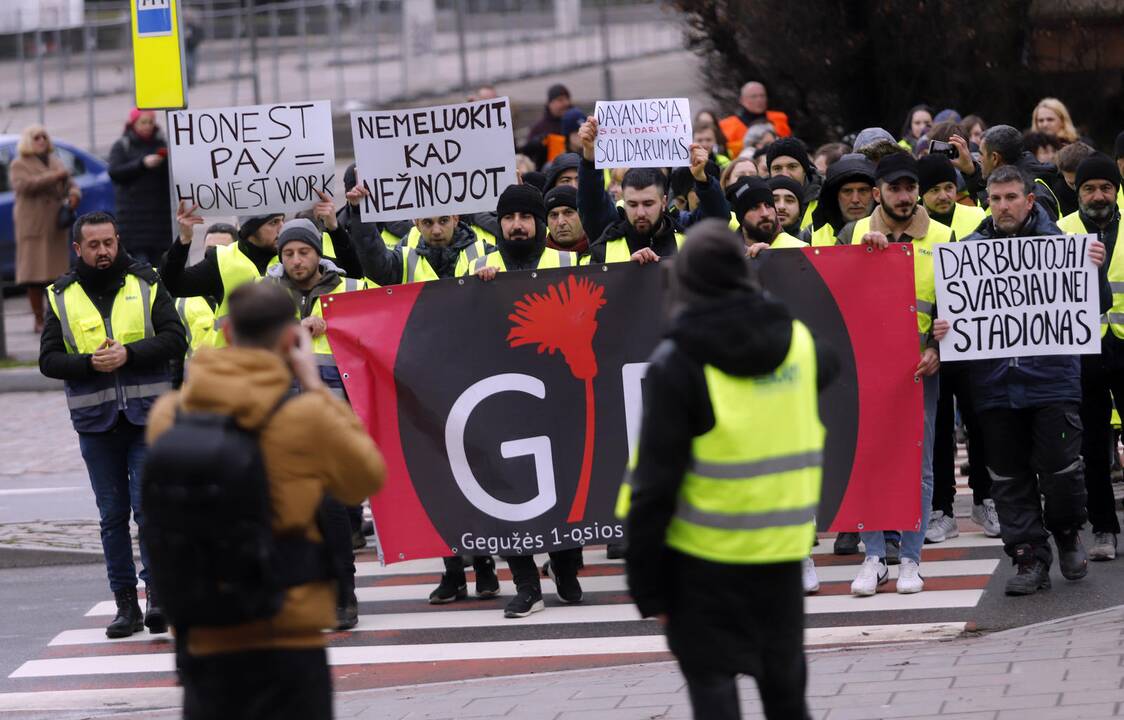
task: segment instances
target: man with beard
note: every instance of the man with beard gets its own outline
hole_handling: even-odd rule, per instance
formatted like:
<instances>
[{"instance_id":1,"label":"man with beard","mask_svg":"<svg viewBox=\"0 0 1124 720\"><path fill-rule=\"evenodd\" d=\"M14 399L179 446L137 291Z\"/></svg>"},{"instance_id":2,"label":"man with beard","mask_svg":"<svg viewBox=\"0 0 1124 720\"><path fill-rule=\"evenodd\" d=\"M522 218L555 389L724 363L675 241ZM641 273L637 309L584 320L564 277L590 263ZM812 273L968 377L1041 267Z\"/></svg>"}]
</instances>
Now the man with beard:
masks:
<instances>
[{"instance_id":1,"label":"man with beard","mask_svg":"<svg viewBox=\"0 0 1124 720\"><path fill-rule=\"evenodd\" d=\"M924 393L922 462L920 477L922 522L919 529L901 533L900 569L896 589L899 594L921 593L924 585L919 568L920 554L931 509L933 485L933 448L939 385L937 374L940 365L937 339L932 335L936 300L933 253L935 244L954 240L952 229L931 219L924 208L918 205L918 180L916 159L905 153L895 153L880 159L875 172L874 200L880 204L870 216L848 224L840 234L841 240L854 238L853 243L885 248L891 243L911 243L913 252L920 359L914 373L915 381L922 380ZM886 540L882 530L860 532L867 556L850 590L857 596L874 596L879 586L888 581Z\"/></svg>"},{"instance_id":2,"label":"man with beard","mask_svg":"<svg viewBox=\"0 0 1124 720\"><path fill-rule=\"evenodd\" d=\"M187 346L184 330L171 298L149 264L135 262L120 246L116 223L109 214L97 212L79 216L73 228L76 268L58 279L47 291L50 309L41 338L39 365L42 375L64 380L67 403L100 516L101 539L109 583L118 612L105 631L108 638L125 638L147 626L152 633L165 633L167 623L155 593L148 587L149 565L146 544L141 544L141 579L146 583L147 609L142 617L137 598L137 577L130 534L130 512L143 533L145 525L142 509L140 481L146 453L144 434L149 409L161 393L172 389L169 363L182 358Z\"/></svg>"},{"instance_id":3,"label":"man with beard","mask_svg":"<svg viewBox=\"0 0 1124 720\"><path fill-rule=\"evenodd\" d=\"M630 168L622 180L622 207L617 206L606 191L603 172L595 168L595 144L599 126L596 118L590 115L579 131L582 142L582 160L578 169L578 209L587 235L592 239L591 254L593 262L625 262L642 249L651 250L643 256L648 259L674 254L682 242L682 230L703 218L711 217L728 221L730 209L724 198L717 176L707 174L709 155L701 145L693 144L689 147L690 160L689 165L698 206L696 210L678 212L673 216L668 212L666 192L668 185L667 177L659 170L648 168Z\"/></svg>"},{"instance_id":4,"label":"man with beard","mask_svg":"<svg viewBox=\"0 0 1124 720\"><path fill-rule=\"evenodd\" d=\"M984 210L974 205L967 205L957 202L958 192L956 170L947 156L930 154L918 159L919 190L926 210L931 218L951 227L958 237L966 237L974 232L986 215Z\"/></svg>"},{"instance_id":5,"label":"man with beard","mask_svg":"<svg viewBox=\"0 0 1124 720\"><path fill-rule=\"evenodd\" d=\"M1053 556L1048 540L1052 533L1058 549L1061 573L1067 580L1079 580L1087 575L1087 555L1078 533L1087 518L1080 408L1081 399L1081 361L1077 355L1053 355L968 361L971 389L985 443L985 455L1006 553L1017 567L1017 574L1006 582L1005 591L1008 595L1029 595L1051 587L1050 572ZM967 240L1061 235L1061 231L1042 206L1036 203L1034 192L1039 186L1016 166L998 167L988 175L987 192L992 215ZM1103 273L1100 279L1100 310L1107 311L1114 300ZM1105 246L1096 240L1090 244L1088 256L1097 267L1104 265Z\"/></svg>"},{"instance_id":6,"label":"man with beard","mask_svg":"<svg viewBox=\"0 0 1124 720\"><path fill-rule=\"evenodd\" d=\"M547 247L555 250L572 252L581 255L588 252L589 242L577 210L577 190L571 186L560 185L548 191L544 199L547 214L546 219L549 232L547 239Z\"/></svg>"},{"instance_id":7,"label":"man with beard","mask_svg":"<svg viewBox=\"0 0 1124 720\"><path fill-rule=\"evenodd\" d=\"M415 247L405 241L391 249L386 243L377 223L362 223L358 207L369 191L357 181L347 193L351 229L366 276L380 285L390 285L450 278L467 274L473 261L495 251L494 246L485 243L459 216L451 215L417 219L413 222L420 235ZM429 595L429 604L448 604L467 598L467 579L464 564L459 556L444 557L445 570L437 587ZM481 598L495 597L499 592L499 583L495 573L495 564L491 556L473 556L472 561L475 572L475 594Z\"/></svg>"},{"instance_id":8,"label":"man with beard","mask_svg":"<svg viewBox=\"0 0 1124 720\"><path fill-rule=\"evenodd\" d=\"M817 206L811 215L811 224L803 229L800 238L814 246L828 246L836 244L837 235L847 224L868 216L874 209L873 190L875 170L875 165L859 153L852 153L845 156L828 168L827 177L822 188Z\"/></svg>"},{"instance_id":9,"label":"man with beard","mask_svg":"<svg viewBox=\"0 0 1124 720\"><path fill-rule=\"evenodd\" d=\"M801 229L812 224L812 214L817 206L822 187L822 182L810 157L806 145L796 137L787 137L780 139L768 146L766 153L767 166L770 177L787 176L801 185L801 197L806 210L800 221Z\"/></svg>"},{"instance_id":10,"label":"man with beard","mask_svg":"<svg viewBox=\"0 0 1124 720\"><path fill-rule=\"evenodd\" d=\"M334 394L346 401L347 395L326 334L327 326L323 316L322 298L334 294L365 289L369 286L363 280L346 277L330 262L323 259L323 240L318 228L308 219L294 219L284 224L278 236L277 251L282 264L270 268L265 281L277 283L288 290L294 301L296 317L312 339L311 347L322 383ZM324 528L326 544L342 571L337 596L337 630L348 630L358 624L358 603L355 593L355 568L351 537L351 524L345 507L334 498L325 497L323 501Z\"/></svg>"},{"instance_id":11,"label":"man with beard","mask_svg":"<svg viewBox=\"0 0 1124 720\"><path fill-rule=\"evenodd\" d=\"M486 243L475 234L470 226L455 215L448 215L415 219L414 224L420 235L416 247L404 241L392 249L383 242L374 223L362 223L356 211L352 216L352 237L356 238L356 243L365 276L381 285L388 285L449 278L466 274L476 260L494 251L494 247ZM348 196L348 201L357 204L368 191L360 184Z\"/></svg>"},{"instance_id":12,"label":"man with beard","mask_svg":"<svg viewBox=\"0 0 1124 720\"><path fill-rule=\"evenodd\" d=\"M784 232L795 237L800 235L802 219L805 211L801 185L786 175L779 175L768 178L768 183L773 195L774 206L776 210L778 221Z\"/></svg>"},{"instance_id":13,"label":"man with beard","mask_svg":"<svg viewBox=\"0 0 1124 720\"><path fill-rule=\"evenodd\" d=\"M1036 200L1053 222L1060 216L1059 203L1049 186L1056 181L1057 169L1053 164L1040 163L1032 153L1025 151L1022 133L1010 125L997 125L988 129L982 137L978 162L973 159L965 139L958 135L953 135L948 141L958 150L953 162L960 171L969 195L974 198L978 197L991 173L1001 166L1016 166L1023 174L1034 178Z\"/></svg>"},{"instance_id":14,"label":"man with beard","mask_svg":"<svg viewBox=\"0 0 1124 720\"><path fill-rule=\"evenodd\" d=\"M1116 201L1120 178L1116 165L1107 155L1097 153L1083 160L1078 166L1074 183L1077 189L1079 210L1063 218L1057 225L1062 231L1071 234L1094 234L1105 247L1108 260L1106 276L1112 290L1112 306L1107 315L1101 317L1102 349L1100 354L1081 355L1082 405L1081 413L1083 429L1082 455L1085 461L1085 481L1088 497L1087 507L1094 538L1088 554L1090 560L1112 560L1116 557L1117 537L1120 532L1110 474L1114 435L1111 423L1112 404L1124 402L1124 284L1124 244L1121 240L1122 224Z\"/></svg>"},{"instance_id":15,"label":"man with beard","mask_svg":"<svg viewBox=\"0 0 1124 720\"><path fill-rule=\"evenodd\" d=\"M781 249L807 247L806 243L781 230L774 205L773 194L766 180L753 176L746 176L739 179L726 190L736 216L740 221L741 233L747 248L747 255L755 258L761 250L769 248Z\"/></svg>"},{"instance_id":16,"label":"man with beard","mask_svg":"<svg viewBox=\"0 0 1124 720\"><path fill-rule=\"evenodd\" d=\"M493 280L499 272L567 267L575 267L579 258L575 253L555 250L546 246L546 213L542 195L536 188L528 185L512 185L507 187L498 200L497 209L501 229L497 251L478 259L473 268L474 275L486 282ZM507 605L504 614L506 618L521 618L544 609L540 577L533 555L504 557L511 570L517 593ZM581 548L550 552L544 571L555 582L557 598L567 604L582 602L583 592L577 577L582 557Z\"/></svg>"}]
</instances>

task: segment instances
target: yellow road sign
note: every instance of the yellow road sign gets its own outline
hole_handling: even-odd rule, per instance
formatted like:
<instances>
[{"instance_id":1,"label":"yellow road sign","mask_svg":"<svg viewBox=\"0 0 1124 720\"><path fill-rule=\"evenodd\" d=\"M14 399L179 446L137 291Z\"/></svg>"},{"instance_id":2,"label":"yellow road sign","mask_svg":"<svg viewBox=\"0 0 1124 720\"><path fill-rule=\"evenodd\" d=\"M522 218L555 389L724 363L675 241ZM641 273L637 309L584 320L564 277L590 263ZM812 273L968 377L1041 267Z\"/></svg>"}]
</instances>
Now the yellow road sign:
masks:
<instances>
[{"instance_id":1,"label":"yellow road sign","mask_svg":"<svg viewBox=\"0 0 1124 720\"><path fill-rule=\"evenodd\" d=\"M143 109L180 109L187 107L187 101L178 0L131 0L131 11L136 107Z\"/></svg>"}]
</instances>

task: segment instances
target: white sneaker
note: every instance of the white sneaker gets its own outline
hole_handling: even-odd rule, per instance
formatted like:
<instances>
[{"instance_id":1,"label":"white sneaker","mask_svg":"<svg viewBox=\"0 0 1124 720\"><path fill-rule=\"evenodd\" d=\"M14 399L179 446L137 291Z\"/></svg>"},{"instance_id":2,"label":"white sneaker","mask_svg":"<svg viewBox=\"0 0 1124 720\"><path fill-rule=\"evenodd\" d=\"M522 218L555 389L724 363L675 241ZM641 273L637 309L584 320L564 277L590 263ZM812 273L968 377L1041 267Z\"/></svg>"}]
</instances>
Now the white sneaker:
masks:
<instances>
[{"instance_id":1,"label":"white sneaker","mask_svg":"<svg viewBox=\"0 0 1124 720\"><path fill-rule=\"evenodd\" d=\"M958 537L960 533L956 519L953 515L946 514L942 511L937 511L940 512L940 517L937 521L940 531L943 535L945 540L949 540Z\"/></svg>"},{"instance_id":2,"label":"white sneaker","mask_svg":"<svg viewBox=\"0 0 1124 720\"><path fill-rule=\"evenodd\" d=\"M921 592L924 586L924 582L919 572L919 566L917 562L911 559L903 558L900 563L899 574L896 585L896 589L899 594L911 594Z\"/></svg>"},{"instance_id":3,"label":"white sneaker","mask_svg":"<svg viewBox=\"0 0 1124 720\"><path fill-rule=\"evenodd\" d=\"M884 561L876 557L868 556L864 561L851 587L851 594L862 597L875 595L878 587L888 582L888 569Z\"/></svg>"},{"instance_id":4,"label":"white sneaker","mask_svg":"<svg viewBox=\"0 0 1124 720\"><path fill-rule=\"evenodd\" d=\"M986 537L993 538L999 537L1001 533L1000 525L997 512L994 501L990 498L985 500L980 504L974 504L971 515L971 520L982 528Z\"/></svg>"},{"instance_id":5,"label":"white sneaker","mask_svg":"<svg viewBox=\"0 0 1124 720\"><path fill-rule=\"evenodd\" d=\"M935 510L928 514L928 526L925 530L925 541L932 544L943 543L947 539L944 535L944 531L941 527L941 520L944 516L944 510Z\"/></svg>"},{"instance_id":6,"label":"white sneaker","mask_svg":"<svg viewBox=\"0 0 1124 720\"><path fill-rule=\"evenodd\" d=\"M814 563L812 557L807 557L802 562L802 581L804 593L807 595L816 593L820 588L820 583L816 572Z\"/></svg>"}]
</instances>

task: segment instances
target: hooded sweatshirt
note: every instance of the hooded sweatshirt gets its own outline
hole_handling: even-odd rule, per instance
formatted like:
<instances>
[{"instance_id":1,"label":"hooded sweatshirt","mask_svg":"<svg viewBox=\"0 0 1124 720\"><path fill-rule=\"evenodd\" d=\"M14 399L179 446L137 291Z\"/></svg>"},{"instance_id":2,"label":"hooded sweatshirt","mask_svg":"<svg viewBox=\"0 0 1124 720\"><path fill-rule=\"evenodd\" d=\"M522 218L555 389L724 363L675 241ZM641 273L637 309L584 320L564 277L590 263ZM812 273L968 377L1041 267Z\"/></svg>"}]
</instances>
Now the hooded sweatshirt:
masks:
<instances>
[{"instance_id":1,"label":"hooded sweatshirt","mask_svg":"<svg viewBox=\"0 0 1124 720\"><path fill-rule=\"evenodd\" d=\"M349 406L324 389L306 392L287 401L270 417L270 412L289 391L294 377L285 362L275 353L264 350L233 347L218 350L203 348L195 355L183 390L162 395L150 412L147 439L150 445L171 427L177 409L231 415L241 428L258 431L269 488L274 534L299 533L312 542L322 542L315 515L325 493L346 504L357 504L380 489L385 479L385 467L381 455ZM264 649L304 649L324 647L323 630L336 626L336 584L323 580L287 589L282 609L273 618L227 627L193 628L188 636L188 653L196 656Z\"/></svg>"},{"instance_id":2,"label":"hooded sweatshirt","mask_svg":"<svg viewBox=\"0 0 1124 720\"><path fill-rule=\"evenodd\" d=\"M817 230L825 225L829 225L838 233L846 223L839 206L838 198L841 188L849 182L868 181L873 186L875 168L869 160L857 154L849 154L830 166L819 196L819 201L812 213L811 230Z\"/></svg>"},{"instance_id":3,"label":"hooded sweatshirt","mask_svg":"<svg viewBox=\"0 0 1124 720\"><path fill-rule=\"evenodd\" d=\"M703 368L709 364L726 373L744 378L773 372L783 361L791 343L792 319L784 305L763 292L752 290L686 307L674 317L664 339L651 356L644 384L644 412L628 529L627 572L630 591L642 615L648 617L675 608L678 618L668 629L669 642L682 662L742 671L751 666L738 632L727 620L717 620L711 609L683 599L695 588L704 588L718 605L734 606L743 602L731 573L743 581L753 578L758 566L725 566L671 551L665 547L666 529L675 510L679 489L690 462L693 439L712 429L716 423ZM822 389L839 371L835 355L817 345L817 385ZM746 432L767 432L765 425Z\"/></svg>"}]
</instances>

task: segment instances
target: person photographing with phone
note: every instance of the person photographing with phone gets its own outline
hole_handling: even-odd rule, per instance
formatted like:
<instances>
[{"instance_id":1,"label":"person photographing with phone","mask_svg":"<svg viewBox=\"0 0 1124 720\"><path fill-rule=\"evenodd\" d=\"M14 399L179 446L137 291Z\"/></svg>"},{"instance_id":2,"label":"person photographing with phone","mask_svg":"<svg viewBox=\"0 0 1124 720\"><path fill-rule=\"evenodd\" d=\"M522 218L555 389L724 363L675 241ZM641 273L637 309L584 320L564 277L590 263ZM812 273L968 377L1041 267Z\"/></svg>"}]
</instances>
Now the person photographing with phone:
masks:
<instances>
[{"instance_id":1,"label":"person photographing with phone","mask_svg":"<svg viewBox=\"0 0 1124 720\"><path fill-rule=\"evenodd\" d=\"M117 605L116 615L105 631L109 638L127 637L147 626L152 633L164 633L167 625L156 594L147 587L147 611L142 615L138 602L137 581L129 523L131 513L140 528L144 528L144 515L140 503L140 475L146 452L144 435L148 412L159 395L171 388L170 361L182 358L187 346L185 332L172 300L152 267L136 261L120 247L117 225L110 215L96 211L77 218L73 230L76 267L48 288L49 310L41 340L39 364L43 376L64 380L67 403L99 511L101 538L109 582ZM142 542L140 579L149 584L149 566L147 549Z\"/></svg>"}]
</instances>

